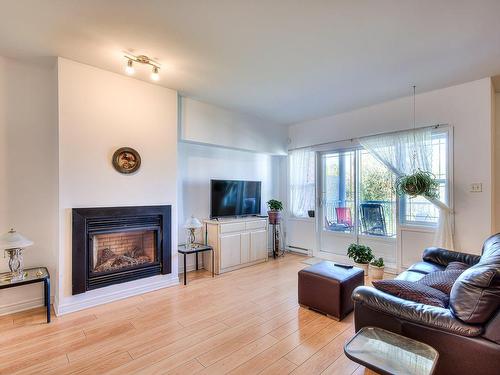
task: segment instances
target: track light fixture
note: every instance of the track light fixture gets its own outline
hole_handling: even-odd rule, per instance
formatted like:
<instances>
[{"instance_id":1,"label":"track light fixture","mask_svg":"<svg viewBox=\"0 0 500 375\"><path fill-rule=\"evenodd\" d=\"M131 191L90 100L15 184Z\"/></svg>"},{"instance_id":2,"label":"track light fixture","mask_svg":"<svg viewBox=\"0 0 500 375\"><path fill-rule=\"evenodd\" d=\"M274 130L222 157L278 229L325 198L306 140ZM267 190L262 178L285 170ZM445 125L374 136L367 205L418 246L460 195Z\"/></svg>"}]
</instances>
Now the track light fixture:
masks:
<instances>
[{"instance_id":1,"label":"track light fixture","mask_svg":"<svg viewBox=\"0 0 500 375\"><path fill-rule=\"evenodd\" d=\"M152 69L151 78L152 80L157 81L158 81L160 77L159 74L159 68L155 66Z\"/></svg>"},{"instance_id":2,"label":"track light fixture","mask_svg":"<svg viewBox=\"0 0 500 375\"><path fill-rule=\"evenodd\" d=\"M133 66L133 61L129 59L127 61L127 65L125 69L125 72L129 75L133 75L135 71L134 67Z\"/></svg>"},{"instance_id":3,"label":"track light fixture","mask_svg":"<svg viewBox=\"0 0 500 375\"><path fill-rule=\"evenodd\" d=\"M152 72L150 78L154 81L158 81L160 78L159 72L160 68L160 64L155 61L147 56L143 55L139 55L137 56L129 54L125 54L124 56L127 60L127 62L125 70L128 75L133 75L135 71L133 64L135 62L142 64L150 65L152 68Z\"/></svg>"}]
</instances>

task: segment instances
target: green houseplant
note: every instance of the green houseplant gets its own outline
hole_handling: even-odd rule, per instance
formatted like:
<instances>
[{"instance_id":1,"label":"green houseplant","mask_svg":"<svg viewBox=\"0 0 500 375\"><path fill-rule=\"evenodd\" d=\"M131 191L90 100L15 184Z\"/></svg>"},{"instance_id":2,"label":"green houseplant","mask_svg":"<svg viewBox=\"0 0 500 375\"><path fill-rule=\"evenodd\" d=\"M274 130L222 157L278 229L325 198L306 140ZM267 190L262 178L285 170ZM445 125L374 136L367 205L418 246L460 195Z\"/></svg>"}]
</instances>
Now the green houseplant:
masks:
<instances>
[{"instance_id":1,"label":"green houseplant","mask_svg":"<svg viewBox=\"0 0 500 375\"><path fill-rule=\"evenodd\" d=\"M361 268L365 271L365 275L369 274L368 273L368 264L372 261L374 257L372 251L370 247L360 244L352 243L348 248L347 253L348 257L352 259L355 263L357 267Z\"/></svg>"},{"instance_id":2,"label":"green houseplant","mask_svg":"<svg viewBox=\"0 0 500 375\"><path fill-rule=\"evenodd\" d=\"M373 259L370 263L369 268L369 276L373 279L381 279L383 278L384 268L385 268L384 261L382 257L378 257L380 258Z\"/></svg>"},{"instance_id":3,"label":"green houseplant","mask_svg":"<svg viewBox=\"0 0 500 375\"><path fill-rule=\"evenodd\" d=\"M397 178L395 186L396 193L399 195L407 195L412 198L419 196L423 196L429 198L438 198L439 194L438 190L439 184L436 180L435 176L431 172L423 171L419 169L414 172L414 173Z\"/></svg>"},{"instance_id":4,"label":"green houseplant","mask_svg":"<svg viewBox=\"0 0 500 375\"><path fill-rule=\"evenodd\" d=\"M272 199L267 202L268 207L268 211L269 223L272 224L276 224L280 222L281 220L281 211L283 210L283 206L282 202L274 199Z\"/></svg>"}]
</instances>

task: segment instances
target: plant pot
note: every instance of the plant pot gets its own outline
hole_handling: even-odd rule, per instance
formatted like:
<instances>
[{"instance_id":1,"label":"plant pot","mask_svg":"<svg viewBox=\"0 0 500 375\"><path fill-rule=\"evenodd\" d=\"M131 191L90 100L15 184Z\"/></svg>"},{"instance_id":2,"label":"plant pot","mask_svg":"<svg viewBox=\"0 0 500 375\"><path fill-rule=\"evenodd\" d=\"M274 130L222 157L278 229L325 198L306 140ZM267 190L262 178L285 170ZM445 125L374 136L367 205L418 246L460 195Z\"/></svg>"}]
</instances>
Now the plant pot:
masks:
<instances>
[{"instance_id":1,"label":"plant pot","mask_svg":"<svg viewBox=\"0 0 500 375\"><path fill-rule=\"evenodd\" d=\"M281 212L279 211L268 211L269 223L272 224L277 224L281 222Z\"/></svg>"},{"instance_id":2,"label":"plant pot","mask_svg":"<svg viewBox=\"0 0 500 375\"><path fill-rule=\"evenodd\" d=\"M308 210L308 215L310 218L314 218L315 216L315 211L313 210Z\"/></svg>"},{"instance_id":3,"label":"plant pot","mask_svg":"<svg viewBox=\"0 0 500 375\"><path fill-rule=\"evenodd\" d=\"M364 276L368 276L368 268L369 264L367 263L360 263L354 262L356 268L357 267L364 270Z\"/></svg>"},{"instance_id":4,"label":"plant pot","mask_svg":"<svg viewBox=\"0 0 500 375\"><path fill-rule=\"evenodd\" d=\"M374 266L370 264L369 267L369 274L370 278L375 279L381 279L383 278L384 270L385 267L380 267Z\"/></svg>"}]
</instances>

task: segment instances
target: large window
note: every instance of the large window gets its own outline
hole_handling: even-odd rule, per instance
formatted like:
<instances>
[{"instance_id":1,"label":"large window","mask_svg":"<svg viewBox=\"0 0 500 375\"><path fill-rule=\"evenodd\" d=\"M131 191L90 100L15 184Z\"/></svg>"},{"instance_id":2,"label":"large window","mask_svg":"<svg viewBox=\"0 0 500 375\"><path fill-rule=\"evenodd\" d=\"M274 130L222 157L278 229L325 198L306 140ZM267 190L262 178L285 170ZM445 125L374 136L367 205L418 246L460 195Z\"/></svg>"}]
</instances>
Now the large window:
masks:
<instances>
[{"instance_id":1,"label":"large window","mask_svg":"<svg viewBox=\"0 0 500 375\"><path fill-rule=\"evenodd\" d=\"M449 178L448 167L449 169L448 146L449 142L448 131L434 130L430 143L428 146L431 164L431 171L436 177L439 183L439 198L443 203L449 204ZM433 226L437 224L439 217L439 211L437 207L424 198L420 197L412 198L405 197L401 198L401 205L402 211L401 220L403 224L407 224Z\"/></svg>"},{"instance_id":2,"label":"large window","mask_svg":"<svg viewBox=\"0 0 500 375\"><path fill-rule=\"evenodd\" d=\"M397 232L397 217L404 224L430 226L435 226L439 218L439 211L434 204L423 198L396 197L394 186L396 178L394 170L400 166L399 161L403 160L408 166L415 138L410 134L401 134L398 147L390 136L372 145L382 156L375 157L378 152L368 151L369 145L348 150L331 151L318 153L321 172L319 196L321 202L323 229L329 232L385 237L395 237ZM315 153L309 150L296 150L289 154L290 210L293 217L308 217L308 210L316 209L315 194ZM439 182L439 199L449 206L451 189L449 168L450 129L438 128L427 132L425 137L421 137L426 157L426 163ZM384 156L389 159L390 163L385 162Z\"/></svg>"},{"instance_id":3,"label":"large window","mask_svg":"<svg viewBox=\"0 0 500 375\"><path fill-rule=\"evenodd\" d=\"M324 176L323 181L323 194L322 201L324 209L325 229L337 232L351 233L354 231L355 215L355 151L344 151L324 154L322 159Z\"/></svg>"},{"instance_id":4,"label":"large window","mask_svg":"<svg viewBox=\"0 0 500 375\"><path fill-rule=\"evenodd\" d=\"M366 150L362 149L358 152L359 158L359 167L360 215L359 230L360 234L391 237L396 237L396 197L394 189L395 176L389 169Z\"/></svg>"},{"instance_id":5,"label":"large window","mask_svg":"<svg viewBox=\"0 0 500 375\"><path fill-rule=\"evenodd\" d=\"M396 197L394 191L394 174L384 165L364 149L322 153L322 171L323 177L322 202L324 217L324 230L337 233L341 232L357 235L384 237L396 237Z\"/></svg>"},{"instance_id":6,"label":"large window","mask_svg":"<svg viewBox=\"0 0 500 375\"><path fill-rule=\"evenodd\" d=\"M309 210L315 210L315 153L308 150L295 150L290 153L289 160L289 173L290 195L290 207L291 215L295 217L307 217Z\"/></svg>"}]
</instances>

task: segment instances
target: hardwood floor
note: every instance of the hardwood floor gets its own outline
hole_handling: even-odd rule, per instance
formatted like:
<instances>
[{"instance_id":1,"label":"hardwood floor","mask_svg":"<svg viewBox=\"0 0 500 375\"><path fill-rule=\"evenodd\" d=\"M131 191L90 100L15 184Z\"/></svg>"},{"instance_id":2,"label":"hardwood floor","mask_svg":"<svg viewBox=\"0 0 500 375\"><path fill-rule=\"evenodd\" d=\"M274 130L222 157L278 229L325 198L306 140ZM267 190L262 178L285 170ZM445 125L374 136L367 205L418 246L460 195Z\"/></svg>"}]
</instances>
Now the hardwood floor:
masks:
<instances>
[{"instance_id":1,"label":"hardwood floor","mask_svg":"<svg viewBox=\"0 0 500 375\"><path fill-rule=\"evenodd\" d=\"M189 285L169 288L60 317L55 317L50 325L44 324L44 308L0 317L0 374L242 374L363 374L365 369L347 359L343 353L343 343L355 333L351 315L339 323L325 316L299 307L297 303L297 271L306 266L298 255L287 254L284 258L218 276L213 280L206 271L188 273Z\"/></svg>"}]
</instances>

